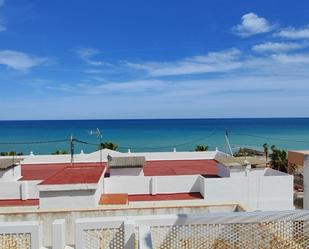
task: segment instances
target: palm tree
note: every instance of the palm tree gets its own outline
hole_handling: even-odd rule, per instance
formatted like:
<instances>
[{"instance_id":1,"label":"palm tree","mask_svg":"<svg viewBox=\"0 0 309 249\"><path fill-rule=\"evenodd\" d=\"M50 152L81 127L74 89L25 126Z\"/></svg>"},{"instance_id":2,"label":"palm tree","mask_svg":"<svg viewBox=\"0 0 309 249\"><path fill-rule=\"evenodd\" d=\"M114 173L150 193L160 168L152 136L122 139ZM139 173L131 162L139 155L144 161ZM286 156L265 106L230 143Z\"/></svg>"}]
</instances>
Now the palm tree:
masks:
<instances>
[{"instance_id":1,"label":"palm tree","mask_svg":"<svg viewBox=\"0 0 309 249\"><path fill-rule=\"evenodd\" d=\"M118 146L118 145L111 142L104 142L100 143L100 144L98 148L99 150L104 149L117 150Z\"/></svg>"},{"instance_id":2,"label":"palm tree","mask_svg":"<svg viewBox=\"0 0 309 249\"><path fill-rule=\"evenodd\" d=\"M287 173L288 171L288 163L287 154L285 150L281 150L277 149L274 145L271 148L272 152L270 155L270 162L271 168Z\"/></svg>"},{"instance_id":3,"label":"palm tree","mask_svg":"<svg viewBox=\"0 0 309 249\"><path fill-rule=\"evenodd\" d=\"M205 145L196 145L195 150L196 151L207 151L208 150L208 146L207 145L203 146Z\"/></svg>"},{"instance_id":4,"label":"palm tree","mask_svg":"<svg viewBox=\"0 0 309 249\"><path fill-rule=\"evenodd\" d=\"M266 164L268 160L269 147L267 143L264 143L263 146L265 156L266 160Z\"/></svg>"}]
</instances>

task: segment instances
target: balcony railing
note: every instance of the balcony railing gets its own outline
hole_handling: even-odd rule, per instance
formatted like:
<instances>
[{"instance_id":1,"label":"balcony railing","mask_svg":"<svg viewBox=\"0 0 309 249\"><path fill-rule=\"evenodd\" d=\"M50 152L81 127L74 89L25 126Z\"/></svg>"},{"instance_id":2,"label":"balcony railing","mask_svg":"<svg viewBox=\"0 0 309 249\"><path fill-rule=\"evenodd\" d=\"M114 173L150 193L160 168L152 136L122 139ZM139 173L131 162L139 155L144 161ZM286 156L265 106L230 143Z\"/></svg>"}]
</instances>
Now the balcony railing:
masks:
<instances>
[{"instance_id":1,"label":"balcony railing","mask_svg":"<svg viewBox=\"0 0 309 249\"><path fill-rule=\"evenodd\" d=\"M309 211L302 211L296 210L281 212L257 212L223 213L199 215L159 215L91 218L83 218L75 220L75 249L83 249L124 248L129 249L138 248L143 249L158 248L192 249L190 248L228 249L253 249L257 248L270 249L288 248L295 249L305 249L309 247ZM0 224L0 249L26 248L33 249L40 248L42 236L38 222L8 222ZM52 246L56 249L62 249L66 246L65 229L65 220L57 220L53 222L52 233Z\"/></svg>"}]
</instances>

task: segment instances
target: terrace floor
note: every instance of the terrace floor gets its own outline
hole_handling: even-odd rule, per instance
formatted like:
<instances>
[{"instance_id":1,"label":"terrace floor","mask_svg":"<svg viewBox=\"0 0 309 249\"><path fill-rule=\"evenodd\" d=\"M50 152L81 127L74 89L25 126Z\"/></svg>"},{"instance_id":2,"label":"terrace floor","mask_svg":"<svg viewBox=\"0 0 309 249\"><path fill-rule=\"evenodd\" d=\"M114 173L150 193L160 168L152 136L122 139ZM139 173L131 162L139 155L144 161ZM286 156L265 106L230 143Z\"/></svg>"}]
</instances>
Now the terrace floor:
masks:
<instances>
[{"instance_id":1,"label":"terrace floor","mask_svg":"<svg viewBox=\"0 0 309 249\"><path fill-rule=\"evenodd\" d=\"M131 202L152 201L169 201L190 200L198 200L203 199L203 197L200 193L196 192L197 193L186 193L166 194L162 194L152 195L148 194L136 195L129 195L125 193L113 194L102 194L99 203L101 205L125 205L130 203Z\"/></svg>"}]
</instances>

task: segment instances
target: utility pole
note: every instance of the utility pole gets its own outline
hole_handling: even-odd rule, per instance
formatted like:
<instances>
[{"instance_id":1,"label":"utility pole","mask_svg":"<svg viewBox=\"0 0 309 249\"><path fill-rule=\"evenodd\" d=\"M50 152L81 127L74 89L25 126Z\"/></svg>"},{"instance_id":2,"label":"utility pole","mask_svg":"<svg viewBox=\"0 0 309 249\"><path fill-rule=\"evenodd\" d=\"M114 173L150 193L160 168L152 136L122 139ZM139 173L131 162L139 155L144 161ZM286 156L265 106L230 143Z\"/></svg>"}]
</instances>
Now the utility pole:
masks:
<instances>
[{"instance_id":1,"label":"utility pole","mask_svg":"<svg viewBox=\"0 0 309 249\"><path fill-rule=\"evenodd\" d=\"M225 139L229 149L231 156L233 156L233 154L229 141L228 135L228 131L229 130L225 129Z\"/></svg>"},{"instance_id":2,"label":"utility pole","mask_svg":"<svg viewBox=\"0 0 309 249\"><path fill-rule=\"evenodd\" d=\"M70 140L70 147L71 161L71 166L73 166L74 162L74 140L73 135L71 135Z\"/></svg>"}]
</instances>

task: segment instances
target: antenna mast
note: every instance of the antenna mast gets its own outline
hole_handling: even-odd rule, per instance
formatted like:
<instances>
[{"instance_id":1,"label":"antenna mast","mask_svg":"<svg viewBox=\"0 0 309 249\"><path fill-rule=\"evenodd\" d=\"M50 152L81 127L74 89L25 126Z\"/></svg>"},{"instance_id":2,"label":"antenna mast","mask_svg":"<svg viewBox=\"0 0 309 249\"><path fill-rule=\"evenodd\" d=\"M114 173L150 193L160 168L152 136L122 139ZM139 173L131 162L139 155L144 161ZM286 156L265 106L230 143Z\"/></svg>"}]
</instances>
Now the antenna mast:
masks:
<instances>
[{"instance_id":1,"label":"antenna mast","mask_svg":"<svg viewBox=\"0 0 309 249\"><path fill-rule=\"evenodd\" d=\"M97 131L91 131L90 134L93 135L97 135L97 137L99 141L100 159L100 166L102 166L102 150L101 146L102 142L102 133L98 127L96 130Z\"/></svg>"},{"instance_id":2,"label":"antenna mast","mask_svg":"<svg viewBox=\"0 0 309 249\"><path fill-rule=\"evenodd\" d=\"M228 132L228 131L229 130L225 129L225 139L229 149L231 156L233 156L233 153L230 145L228 135L229 137Z\"/></svg>"}]
</instances>

